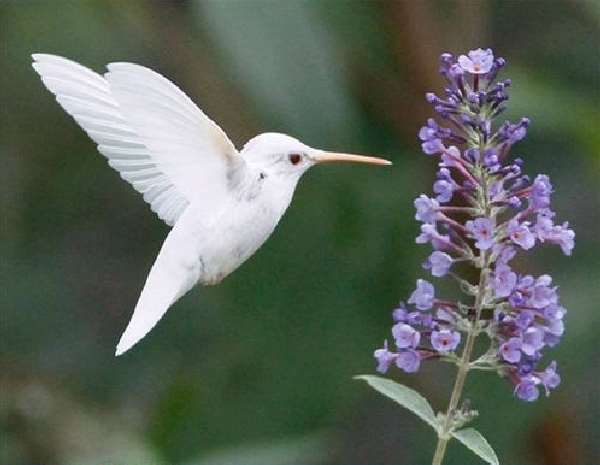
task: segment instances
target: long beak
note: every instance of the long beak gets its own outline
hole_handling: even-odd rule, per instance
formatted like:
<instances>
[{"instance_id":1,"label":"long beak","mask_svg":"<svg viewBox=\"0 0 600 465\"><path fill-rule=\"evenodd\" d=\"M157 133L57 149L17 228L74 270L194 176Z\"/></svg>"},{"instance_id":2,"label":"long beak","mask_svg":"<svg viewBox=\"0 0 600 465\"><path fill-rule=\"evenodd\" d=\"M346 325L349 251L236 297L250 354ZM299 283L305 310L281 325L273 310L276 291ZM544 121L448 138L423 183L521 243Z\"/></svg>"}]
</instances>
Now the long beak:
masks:
<instances>
[{"instance_id":1,"label":"long beak","mask_svg":"<svg viewBox=\"0 0 600 465\"><path fill-rule=\"evenodd\" d=\"M334 163L339 162L362 163L377 165L392 165L392 162L381 158L368 156L328 152L323 152L312 156L315 163Z\"/></svg>"}]
</instances>

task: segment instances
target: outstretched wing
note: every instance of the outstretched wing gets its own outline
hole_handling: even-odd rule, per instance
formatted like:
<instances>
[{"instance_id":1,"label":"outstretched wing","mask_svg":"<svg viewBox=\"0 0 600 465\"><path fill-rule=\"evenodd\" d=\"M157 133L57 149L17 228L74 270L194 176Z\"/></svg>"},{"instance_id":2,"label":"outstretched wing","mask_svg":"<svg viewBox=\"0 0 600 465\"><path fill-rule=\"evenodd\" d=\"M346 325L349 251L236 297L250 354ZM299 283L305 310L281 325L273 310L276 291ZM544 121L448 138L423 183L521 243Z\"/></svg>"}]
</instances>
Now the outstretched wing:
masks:
<instances>
[{"instance_id":1,"label":"outstretched wing","mask_svg":"<svg viewBox=\"0 0 600 465\"><path fill-rule=\"evenodd\" d=\"M143 196L160 218L170 225L174 224L191 202L205 202L208 209L215 198L229 194L229 185L244 169L245 163L223 131L200 110L179 88L158 73L138 65L127 63L113 63L108 65L109 71L104 77L66 58L44 54L34 54L33 66L59 103L81 126L98 145L98 149L108 160L109 164Z\"/></svg>"}]
</instances>

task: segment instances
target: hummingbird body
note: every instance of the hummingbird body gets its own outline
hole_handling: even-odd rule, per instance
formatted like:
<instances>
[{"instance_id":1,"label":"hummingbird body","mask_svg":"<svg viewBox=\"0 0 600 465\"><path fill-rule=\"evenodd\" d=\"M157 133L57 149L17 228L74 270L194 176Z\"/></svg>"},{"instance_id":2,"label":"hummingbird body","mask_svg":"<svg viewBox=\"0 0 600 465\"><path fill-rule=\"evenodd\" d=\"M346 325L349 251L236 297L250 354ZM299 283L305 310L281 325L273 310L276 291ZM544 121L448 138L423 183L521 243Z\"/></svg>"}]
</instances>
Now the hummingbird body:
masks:
<instances>
[{"instance_id":1,"label":"hummingbird body","mask_svg":"<svg viewBox=\"0 0 600 465\"><path fill-rule=\"evenodd\" d=\"M199 282L205 285L217 284L249 258L270 236L291 202L295 188L302 174L314 164L329 162L358 162L385 165L390 163L379 158L327 152L312 148L287 135L275 133L265 133L252 138L239 153L222 130L211 120L173 83L148 68L129 63L110 63L104 77L68 59L53 55L35 54L33 66L59 103L80 125L95 142L112 167L143 196L160 218L172 227L151 269L130 321L117 346L116 355L124 353L146 335L156 324L173 303Z\"/></svg>"},{"instance_id":2,"label":"hummingbird body","mask_svg":"<svg viewBox=\"0 0 600 465\"><path fill-rule=\"evenodd\" d=\"M279 189L279 183L263 173L258 174L244 180L243 187L226 199L216 213L207 214L205 205L192 204L175 225L168 237L176 235L175 244L187 243L188 250L182 258L192 256L197 258L194 264L198 269L198 279L202 284L209 285L217 284L238 267L256 251L272 233L291 201L293 192L286 193Z\"/></svg>"}]
</instances>

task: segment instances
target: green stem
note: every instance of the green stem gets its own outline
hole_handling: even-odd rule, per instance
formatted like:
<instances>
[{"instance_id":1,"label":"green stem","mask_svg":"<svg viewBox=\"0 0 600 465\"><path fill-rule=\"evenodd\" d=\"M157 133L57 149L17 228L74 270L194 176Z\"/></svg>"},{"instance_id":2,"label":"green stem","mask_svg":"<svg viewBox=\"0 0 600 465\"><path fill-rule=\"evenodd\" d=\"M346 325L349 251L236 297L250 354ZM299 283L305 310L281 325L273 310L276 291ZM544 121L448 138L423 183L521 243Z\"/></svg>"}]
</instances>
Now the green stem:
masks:
<instances>
[{"instance_id":1,"label":"green stem","mask_svg":"<svg viewBox=\"0 0 600 465\"><path fill-rule=\"evenodd\" d=\"M438 437L438 441L432 462L432 465L441 465L444 457L451 430L453 415L459 403L470 366L471 357L475 340L479 333L478 323L483 305L483 297L485 292L488 270L486 266L481 269L478 293L476 298L475 307L476 313L475 318L468 333L466 342L459 362L457 374L442 428ZM484 264L486 261L485 252L482 252L482 257Z\"/></svg>"}]
</instances>

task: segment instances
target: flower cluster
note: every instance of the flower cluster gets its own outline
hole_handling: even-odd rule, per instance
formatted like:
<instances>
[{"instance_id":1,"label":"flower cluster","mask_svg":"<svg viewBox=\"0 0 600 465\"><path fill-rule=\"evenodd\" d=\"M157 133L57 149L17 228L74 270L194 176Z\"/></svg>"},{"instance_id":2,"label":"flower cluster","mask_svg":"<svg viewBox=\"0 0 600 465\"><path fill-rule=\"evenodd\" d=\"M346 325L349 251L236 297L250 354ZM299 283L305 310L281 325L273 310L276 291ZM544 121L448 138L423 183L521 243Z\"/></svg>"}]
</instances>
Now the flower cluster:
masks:
<instances>
[{"instance_id":1,"label":"flower cluster","mask_svg":"<svg viewBox=\"0 0 600 465\"><path fill-rule=\"evenodd\" d=\"M383 348L376 350L374 355L378 362L377 371L385 373L392 363L407 372L414 372L418 370L422 360L441 354L447 354L454 351L460 343L461 337L460 332L453 330L456 324L451 307L452 303L445 303L435 299L433 285L425 280L419 279L415 290L409 298L408 303L414 306L416 310L410 311L403 303L393 311L393 318L396 323L392 328L392 333L398 352L391 352L386 341ZM438 308L435 314L430 311L434 306ZM425 340L429 342L427 346Z\"/></svg>"},{"instance_id":2,"label":"flower cluster","mask_svg":"<svg viewBox=\"0 0 600 465\"><path fill-rule=\"evenodd\" d=\"M396 350L390 350L386 341L384 347L375 351L378 371L385 373L392 364L407 372L416 372L423 360L437 359L459 361L455 352L462 340L485 333L490 341L490 350L468 364L470 368L494 370L511 381L517 398L529 401L537 400L540 386L548 393L561 382L553 361L544 369L538 369L543 349L557 345L564 331L563 318L567 310L559 305L557 288L548 274L537 277L516 272L509 264L518 252L527 251L540 244L557 244L567 256L573 251L575 234L567 223L557 224L549 203L553 188L548 175L539 175L532 181L522 172L523 160L510 157L511 147L526 136L530 121L526 117L515 123L493 124L495 118L504 111L511 80L496 80L497 74L505 65L505 59L494 57L491 50L477 49L457 58L447 53L441 55L440 73L447 81L443 98L428 92L426 98L445 125L430 118L418 134L424 154L439 157L439 168L433 187L434 196L420 195L415 201L416 219L422 223L416 242L420 244L430 243L434 250L423 265L435 277L452 276L469 297L470 303L437 299L433 284L420 279L407 303L394 310L392 333ZM470 268L479 269L479 281L474 284L463 276Z\"/></svg>"}]
</instances>

